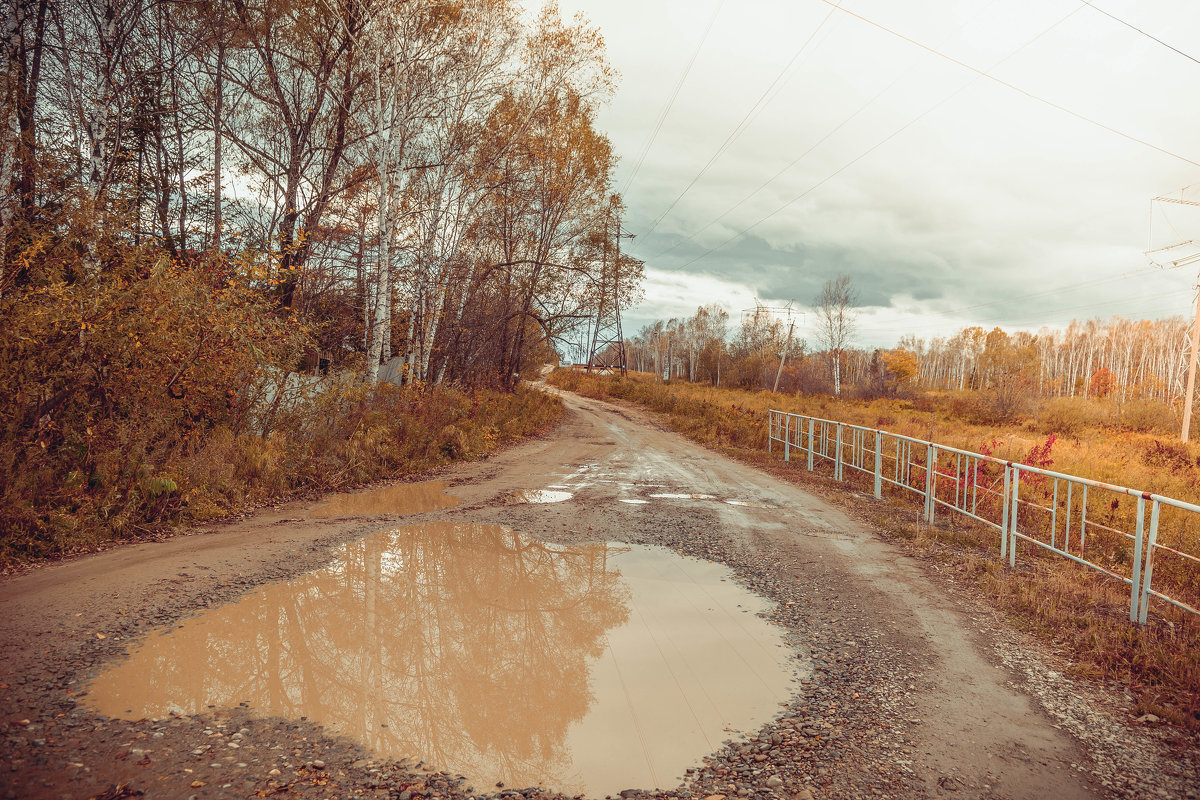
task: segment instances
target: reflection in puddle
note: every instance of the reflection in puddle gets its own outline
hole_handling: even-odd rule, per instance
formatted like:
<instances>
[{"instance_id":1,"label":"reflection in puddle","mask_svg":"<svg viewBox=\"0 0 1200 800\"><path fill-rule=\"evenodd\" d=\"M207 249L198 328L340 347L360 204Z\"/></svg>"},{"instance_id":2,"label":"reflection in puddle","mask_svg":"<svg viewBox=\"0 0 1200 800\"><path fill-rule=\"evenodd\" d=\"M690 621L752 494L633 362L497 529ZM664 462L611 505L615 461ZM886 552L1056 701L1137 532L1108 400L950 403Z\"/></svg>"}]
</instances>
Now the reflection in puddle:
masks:
<instances>
[{"instance_id":1,"label":"reflection in puddle","mask_svg":"<svg viewBox=\"0 0 1200 800\"><path fill-rule=\"evenodd\" d=\"M526 503L555 503L569 500L573 496L573 492L548 490L522 490L506 493L505 499L509 504Z\"/></svg>"},{"instance_id":2,"label":"reflection in puddle","mask_svg":"<svg viewBox=\"0 0 1200 800\"><path fill-rule=\"evenodd\" d=\"M315 517L330 517L363 516L389 514L414 514L443 509L458 505L460 499L444 493L451 485L444 481L427 481L417 483L397 484L370 491L337 495L313 508L311 514Z\"/></svg>"},{"instance_id":3,"label":"reflection in puddle","mask_svg":"<svg viewBox=\"0 0 1200 800\"><path fill-rule=\"evenodd\" d=\"M644 504L648 504L650 501L642 499L624 498L619 498L618 502L629 504L639 505Z\"/></svg>"},{"instance_id":4,"label":"reflection in puddle","mask_svg":"<svg viewBox=\"0 0 1200 800\"><path fill-rule=\"evenodd\" d=\"M711 499L715 499L715 495L705 494L671 493L656 493L649 496L658 499L701 499L706 500Z\"/></svg>"},{"instance_id":5,"label":"reflection in puddle","mask_svg":"<svg viewBox=\"0 0 1200 800\"><path fill-rule=\"evenodd\" d=\"M745 507L761 509L767 509L773 507L764 504L746 501L734 500L725 500L724 502L729 505L741 507Z\"/></svg>"},{"instance_id":6,"label":"reflection in puddle","mask_svg":"<svg viewBox=\"0 0 1200 800\"><path fill-rule=\"evenodd\" d=\"M357 740L385 757L422 759L433 768L466 775L475 786L532 785L601 797L628 788L674 787L687 769L736 731L754 730L773 717L789 697L792 674L779 631L751 612L765 611L768 603L735 585L727 568L654 548L597 544L571 547L543 544L497 526L434 522L387 531L347 545L342 558L324 570L256 590L242 599L150 637L128 660L100 675L89 688L88 703L104 714L129 720L245 704L260 714L307 718Z\"/></svg>"}]
</instances>

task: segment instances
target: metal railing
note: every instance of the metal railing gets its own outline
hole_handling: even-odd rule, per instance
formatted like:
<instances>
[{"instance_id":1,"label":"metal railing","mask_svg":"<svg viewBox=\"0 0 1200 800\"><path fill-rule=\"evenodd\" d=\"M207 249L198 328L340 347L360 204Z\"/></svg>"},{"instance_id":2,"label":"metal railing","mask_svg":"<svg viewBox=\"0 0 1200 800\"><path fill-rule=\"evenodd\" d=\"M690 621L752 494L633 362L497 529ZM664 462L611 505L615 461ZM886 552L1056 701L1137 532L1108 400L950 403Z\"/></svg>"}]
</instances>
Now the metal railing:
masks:
<instances>
[{"instance_id":1,"label":"metal railing","mask_svg":"<svg viewBox=\"0 0 1200 800\"><path fill-rule=\"evenodd\" d=\"M834 480L845 481L847 469L873 478L875 499L882 499L884 490L921 498L924 520L932 525L939 508L970 518L999 532L999 556L1015 567L1019 541L1030 544L1127 584L1130 588L1129 619L1145 625L1152 597L1188 613L1200 616L1200 560L1195 553L1200 535L1200 506L1159 495L1087 479L885 431L771 409L768 420L768 451L782 443L784 460L790 461L795 450L806 460L808 471L829 464Z\"/></svg>"}]
</instances>

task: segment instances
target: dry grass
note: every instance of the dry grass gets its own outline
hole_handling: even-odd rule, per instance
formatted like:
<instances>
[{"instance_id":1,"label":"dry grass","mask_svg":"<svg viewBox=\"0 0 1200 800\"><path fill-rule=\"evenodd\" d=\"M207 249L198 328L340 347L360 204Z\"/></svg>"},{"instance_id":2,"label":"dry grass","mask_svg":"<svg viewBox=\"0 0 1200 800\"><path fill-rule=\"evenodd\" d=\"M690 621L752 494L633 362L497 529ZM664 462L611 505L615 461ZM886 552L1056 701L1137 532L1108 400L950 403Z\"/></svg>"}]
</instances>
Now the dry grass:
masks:
<instances>
[{"instance_id":1,"label":"dry grass","mask_svg":"<svg viewBox=\"0 0 1200 800\"><path fill-rule=\"evenodd\" d=\"M129 483L100 479L78 481L51 471L4 482L0 510L0 567L9 568L50 558L91 551L113 541L151 536L171 525L189 523L315 491L338 490L425 471L456 460L484 457L516 440L546 431L565 413L559 399L522 387L511 393L488 390L462 391L449 388L405 388L353 380L341 382L274 415L269 433L238 432L221 425L181 447L166 449L107 447L94 474L102 476L105 465L136 473ZM117 430L138 439L135 421ZM52 484L54 491L36 494L34 488Z\"/></svg>"},{"instance_id":2,"label":"dry grass","mask_svg":"<svg viewBox=\"0 0 1200 800\"><path fill-rule=\"evenodd\" d=\"M973 450L994 439L1002 443L997 454L1017 460L1053 431L1036 418L1005 427L967 423L935 408L919 411L914 404L894 400L856 401L817 396L797 397L685 384L663 385L645 377L609 378L559 370L549 378L552 384L594 398L627 400L666 415L671 426L694 440L817 493L859 517L915 555L938 563L964 589L981 595L1015 622L1067 656L1078 676L1122 686L1134 696L1137 713L1153 712L1190 735L1200 731L1200 624L1160 602L1153 607L1150 624L1140 628L1128 621L1129 591L1125 584L1023 545L1017 569L1007 569L998 559L998 533L970 521L943 520L931 527L919 521L919 506L900 498L862 502L872 492L865 476L851 475L848 486L804 469L799 463L786 464L765 452L767 410L773 408L884 429ZM1078 421L1053 450L1054 470L1137 487L1194 502L1200 499L1195 446L1183 446L1164 436L1118 429L1105 417L1099 426Z\"/></svg>"}]
</instances>

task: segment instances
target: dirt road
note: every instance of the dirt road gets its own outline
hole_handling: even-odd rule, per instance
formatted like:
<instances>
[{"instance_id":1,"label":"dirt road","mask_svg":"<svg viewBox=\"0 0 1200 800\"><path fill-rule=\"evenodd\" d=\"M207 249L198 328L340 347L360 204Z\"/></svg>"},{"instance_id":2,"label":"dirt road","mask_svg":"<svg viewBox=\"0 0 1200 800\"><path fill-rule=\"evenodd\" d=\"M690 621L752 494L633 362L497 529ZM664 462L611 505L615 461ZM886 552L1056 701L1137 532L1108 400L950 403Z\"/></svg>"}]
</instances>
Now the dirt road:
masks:
<instances>
[{"instance_id":1,"label":"dirt road","mask_svg":"<svg viewBox=\"0 0 1200 800\"><path fill-rule=\"evenodd\" d=\"M159 542L132 546L46 567L0 582L0 704L5 735L0 745L0 791L11 797L234 797L303 793L309 796L399 798L484 796L450 776L383 759L302 719L259 718L249 707L214 708L203 714L130 721L100 717L81 698L91 679L153 631L239 598L255 587L311 571L329 562L338 545L411 519L496 523L548 542L570 543L605 541L661 546L728 565L743 584L775 604L770 620L783 628L796 657L812 670L786 710L754 736L711 753L681 787L659 787L663 796L982 798L1194 797L1198 774L1193 754L1166 754L1146 730L1129 727L1123 701L1097 702L1097 692L1075 685L1033 647L839 510L786 483L705 450L661 429L644 413L566 395L571 414L555 432L482 462L463 464L441 474L463 504L416 516L317 517L311 504L296 503ZM538 490L563 493L550 503L521 502Z\"/></svg>"}]
</instances>

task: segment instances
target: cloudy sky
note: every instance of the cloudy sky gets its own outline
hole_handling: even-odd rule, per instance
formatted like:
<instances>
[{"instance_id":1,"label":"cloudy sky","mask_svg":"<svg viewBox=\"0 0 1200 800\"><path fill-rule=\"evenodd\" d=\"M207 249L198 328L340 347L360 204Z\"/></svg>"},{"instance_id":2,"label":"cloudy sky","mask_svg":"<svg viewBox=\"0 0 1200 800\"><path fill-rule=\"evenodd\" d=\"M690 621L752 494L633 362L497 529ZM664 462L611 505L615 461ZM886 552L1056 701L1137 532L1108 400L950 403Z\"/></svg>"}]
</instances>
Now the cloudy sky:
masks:
<instances>
[{"instance_id":1,"label":"cloudy sky","mask_svg":"<svg viewBox=\"0 0 1200 800\"><path fill-rule=\"evenodd\" d=\"M599 120L621 158L616 182L628 205L626 227L638 237L626 246L646 263L645 301L625 314L627 336L652 319L690 315L700 303L723 302L735 322L755 302L807 311L805 335L813 341L811 305L824 281L846 272L861 295L858 345L889 347L906 332L929 338L975 324L1013 329L1064 326L1073 318L1189 315L1198 262L1171 270L1152 267L1144 251L1200 237L1200 207L1151 201L1200 182L1200 2L1185 0L559 0L564 17L580 11L604 32L612 65L622 74L618 92ZM1184 245L1156 257L1177 260L1196 252ZM1200 185L1181 196L1200 202Z\"/></svg>"}]
</instances>

